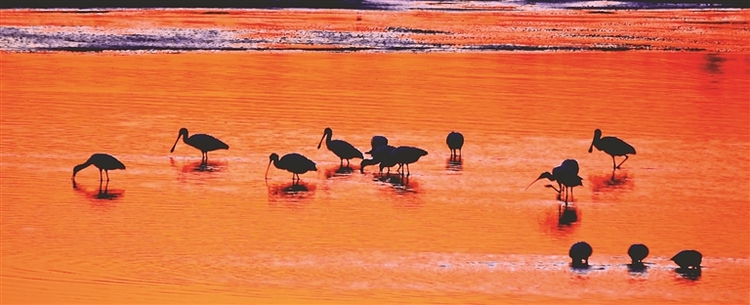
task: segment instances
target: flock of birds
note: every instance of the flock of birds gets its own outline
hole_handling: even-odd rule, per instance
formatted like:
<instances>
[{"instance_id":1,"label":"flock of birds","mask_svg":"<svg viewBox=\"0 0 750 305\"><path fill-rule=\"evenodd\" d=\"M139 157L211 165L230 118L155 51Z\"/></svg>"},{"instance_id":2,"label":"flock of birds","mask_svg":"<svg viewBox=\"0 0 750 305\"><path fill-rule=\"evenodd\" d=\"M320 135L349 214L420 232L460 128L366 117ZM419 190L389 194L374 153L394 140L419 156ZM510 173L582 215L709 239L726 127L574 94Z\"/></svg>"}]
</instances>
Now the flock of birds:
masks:
<instances>
[{"instance_id":1,"label":"flock of birds","mask_svg":"<svg viewBox=\"0 0 750 305\"><path fill-rule=\"evenodd\" d=\"M415 163L423 156L429 154L425 150L410 146L402 146L396 147L389 145L386 137L377 135L372 137L370 150L364 153L370 155L371 159L365 159L363 153L348 142L341 140L332 140L332 128L326 128L318 145L319 150L325 140L326 148L340 158L340 166L349 168L351 159L362 159L359 172L363 173L367 166L379 164L379 174L386 168L389 175L391 167L398 165L396 172L402 176L410 176L409 164ZM546 185L556 191L559 199L564 193L566 206L574 187L583 185L579 172L579 163L573 159L566 159L551 172L544 172L532 183L527 188L543 178L557 183L558 187ZM596 128L594 137L588 151L592 152L594 147L612 156L613 170L619 169L631 154L636 154L635 148L617 137L602 137L602 131ZM281 157L273 152L269 157L269 162L266 172L266 180L272 163L276 168L292 173L293 184L300 182L299 175L311 171L317 171L316 163L301 154L291 152ZM181 137L184 143L201 151L202 155L202 166L207 165L209 151L230 149L228 145L215 137L205 134L195 134L190 137L187 128L181 128L170 152L173 152ZM93 164L100 172L100 181L103 180L102 170L110 182L108 170L126 169L124 164L109 154L95 153L85 162L74 167L72 179L75 187L75 176L79 171ZM694 250L683 250L670 259L681 267L677 271L689 273L699 272L703 254ZM573 267L582 268L588 267L588 260L594 250L588 243L581 241L572 245L569 252ZM628 253L632 260L630 267L637 270L644 268L643 261L650 252L644 244L634 244L629 248ZM460 160L464 137L460 132L450 132L446 139L446 143L451 152L451 161ZM615 157L624 156L624 160L617 165Z\"/></svg>"}]
</instances>

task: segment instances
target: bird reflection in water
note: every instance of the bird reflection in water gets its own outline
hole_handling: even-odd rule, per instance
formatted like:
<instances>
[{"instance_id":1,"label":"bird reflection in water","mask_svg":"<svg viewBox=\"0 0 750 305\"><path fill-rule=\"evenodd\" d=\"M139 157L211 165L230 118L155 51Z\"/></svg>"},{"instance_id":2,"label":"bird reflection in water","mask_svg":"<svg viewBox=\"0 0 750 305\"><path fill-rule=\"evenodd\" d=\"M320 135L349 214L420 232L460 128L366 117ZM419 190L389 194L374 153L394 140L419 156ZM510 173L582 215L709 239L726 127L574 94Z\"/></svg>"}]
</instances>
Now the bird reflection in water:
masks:
<instances>
[{"instance_id":1,"label":"bird reflection in water","mask_svg":"<svg viewBox=\"0 0 750 305\"><path fill-rule=\"evenodd\" d=\"M557 203L556 211L552 208L545 209L544 214L539 223L541 227L542 231L554 237L563 238L572 233L580 224L580 214L576 206L572 205L568 205L567 207L563 204Z\"/></svg>"},{"instance_id":2,"label":"bird reflection in water","mask_svg":"<svg viewBox=\"0 0 750 305\"><path fill-rule=\"evenodd\" d=\"M356 169L351 166L337 166L339 167L334 167L326 169L325 171L325 175L327 179L334 178L332 177L350 176L353 172Z\"/></svg>"},{"instance_id":3,"label":"bird reflection in water","mask_svg":"<svg viewBox=\"0 0 750 305\"><path fill-rule=\"evenodd\" d=\"M617 173L613 170L611 174L598 175L594 176L589 176L590 183L592 184L592 190L595 192L605 192L614 190L627 189L632 189L634 185L634 181L629 176L627 171L622 171Z\"/></svg>"},{"instance_id":4,"label":"bird reflection in water","mask_svg":"<svg viewBox=\"0 0 750 305\"><path fill-rule=\"evenodd\" d=\"M278 203L295 203L294 207L299 207L297 203L311 199L315 193L316 187L314 184L310 184L300 181L295 181L287 183L271 185L267 185L268 191L269 204Z\"/></svg>"},{"instance_id":5,"label":"bird reflection in water","mask_svg":"<svg viewBox=\"0 0 750 305\"><path fill-rule=\"evenodd\" d=\"M124 190L120 189L114 189L110 190L108 187L110 181L100 181L99 188L95 191L86 189L74 181L72 183L73 189L79 193L84 195L86 198L91 199L98 201L103 200L115 200L121 198L124 194Z\"/></svg>"},{"instance_id":6,"label":"bird reflection in water","mask_svg":"<svg viewBox=\"0 0 750 305\"><path fill-rule=\"evenodd\" d=\"M461 158L455 159L452 157L447 159L446 160L446 170L453 171L462 171L463 169L463 162Z\"/></svg>"},{"instance_id":7,"label":"bird reflection in water","mask_svg":"<svg viewBox=\"0 0 750 305\"><path fill-rule=\"evenodd\" d=\"M222 170L227 164L215 161L205 161L207 162L202 161L190 162L181 166L181 173L204 172L217 172ZM177 163L175 162L174 158L170 157L170 165L173 167L177 167Z\"/></svg>"}]
</instances>

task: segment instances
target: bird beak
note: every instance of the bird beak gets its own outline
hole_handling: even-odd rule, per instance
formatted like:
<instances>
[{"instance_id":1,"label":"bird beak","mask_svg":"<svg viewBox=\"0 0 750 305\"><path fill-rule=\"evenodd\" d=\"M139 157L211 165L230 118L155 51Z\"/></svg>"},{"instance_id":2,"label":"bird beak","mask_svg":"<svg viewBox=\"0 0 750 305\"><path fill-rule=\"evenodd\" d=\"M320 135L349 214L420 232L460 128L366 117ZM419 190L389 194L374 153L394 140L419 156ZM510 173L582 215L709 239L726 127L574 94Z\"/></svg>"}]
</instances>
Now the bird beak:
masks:
<instances>
[{"instance_id":1,"label":"bird beak","mask_svg":"<svg viewBox=\"0 0 750 305\"><path fill-rule=\"evenodd\" d=\"M319 150L322 144L323 139L324 139L326 135L324 132L324 134L320 141L318 146L317 147Z\"/></svg>"},{"instance_id":2,"label":"bird beak","mask_svg":"<svg viewBox=\"0 0 750 305\"><path fill-rule=\"evenodd\" d=\"M173 153L174 149L175 149L176 145L177 144L179 140L182 135L181 133L179 134L178 135L178 136L173 146L170 151L170 153Z\"/></svg>"},{"instance_id":3,"label":"bird beak","mask_svg":"<svg viewBox=\"0 0 750 305\"><path fill-rule=\"evenodd\" d=\"M596 140L596 139L595 137L592 141L592 142L589 149L588 150L589 153L592 153L594 143Z\"/></svg>"},{"instance_id":4,"label":"bird beak","mask_svg":"<svg viewBox=\"0 0 750 305\"><path fill-rule=\"evenodd\" d=\"M525 190L526 190L537 181L541 179L542 178L537 178L539 179L534 180L532 183L527 186Z\"/></svg>"},{"instance_id":5,"label":"bird beak","mask_svg":"<svg viewBox=\"0 0 750 305\"><path fill-rule=\"evenodd\" d=\"M270 169L270 167L272 160L269 160L268 166L265 174L265 179L267 179L267 175Z\"/></svg>"}]
</instances>

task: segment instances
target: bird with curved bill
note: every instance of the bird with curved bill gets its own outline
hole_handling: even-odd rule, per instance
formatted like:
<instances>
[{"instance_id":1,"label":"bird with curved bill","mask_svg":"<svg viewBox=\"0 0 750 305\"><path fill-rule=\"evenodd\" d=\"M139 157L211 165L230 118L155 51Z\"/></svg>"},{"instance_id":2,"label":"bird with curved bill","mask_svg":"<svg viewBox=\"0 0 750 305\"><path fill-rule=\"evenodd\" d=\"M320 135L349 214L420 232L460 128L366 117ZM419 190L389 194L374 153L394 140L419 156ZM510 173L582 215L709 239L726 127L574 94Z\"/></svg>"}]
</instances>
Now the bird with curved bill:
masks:
<instances>
[{"instance_id":1,"label":"bird with curved bill","mask_svg":"<svg viewBox=\"0 0 750 305\"><path fill-rule=\"evenodd\" d=\"M188 145L201 151L202 155L201 165L203 166L207 165L208 157L208 152L217 150L221 149L225 150L229 149L229 146L220 140L210 135L204 134L193 134L192 136L188 136L188 128L181 128L178 133L178 137L170 151L170 154L174 152L176 145L182 137L184 143Z\"/></svg>"},{"instance_id":2,"label":"bird with curved bill","mask_svg":"<svg viewBox=\"0 0 750 305\"><path fill-rule=\"evenodd\" d=\"M275 167L293 173L292 180L294 184L298 183L300 179L299 174L303 174L309 171L317 171L316 163L301 154L295 153L289 153L280 158L276 153L272 153L269 157L269 162L265 176L268 180L268 173L272 162Z\"/></svg>"},{"instance_id":3,"label":"bird with curved bill","mask_svg":"<svg viewBox=\"0 0 750 305\"><path fill-rule=\"evenodd\" d=\"M635 155L636 151L634 147L622 140L616 137L606 136L608 137L601 137L602 133L601 129L596 129L594 133L594 138L588 152L592 153L594 146L600 151L603 151L612 157L613 165L613 169L619 169L622 164L629 158L628 155L631 154ZM623 156L626 158L618 165L615 160L615 156Z\"/></svg>"},{"instance_id":4,"label":"bird with curved bill","mask_svg":"<svg viewBox=\"0 0 750 305\"><path fill-rule=\"evenodd\" d=\"M320 148L325 138L326 147L341 159L340 167L344 167L343 160L347 161L346 167L350 167L350 159L357 158L364 159L363 153L354 147L354 146L347 142L342 140L332 140L332 128L326 128L317 148L320 149Z\"/></svg>"},{"instance_id":5,"label":"bird with curved bill","mask_svg":"<svg viewBox=\"0 0 750 305\"><path fill-rule=\"evenodd\" d=\"M71 179L75 188L75 177L78 172L92 165L98 168L100 173L100 181L103 181L102 171L104 171L106 175L107 179L106 181L110 181L108 173L109 170L115 170L120 169L125 170L125 165L113 156L108 154L100 153L96 153L91 156L87 161L81 164L77 165L73 168L73 174Z\"/></svg>"},{"instance_id":6,"label":"bird with curved bill","mask_svg":"<svg viewBox=\"0 0 750 305\"><path fill-rule=\"evenodd\" d=\"M559 188L556 188L552 185L546 185L546 187L553 188L558 194L560 198L564 190L565 200L567 204L569 196L572 196L574 186L583 186L582 179L579 175L578 177L579 170L579 166L577 161L573 159L565 159L560 166L553 168L552 173L548 172L542 173L539 177L526 187L526 190L537 181L545 178L551 181L557 182Z\"/></svg>"}]
</instances>

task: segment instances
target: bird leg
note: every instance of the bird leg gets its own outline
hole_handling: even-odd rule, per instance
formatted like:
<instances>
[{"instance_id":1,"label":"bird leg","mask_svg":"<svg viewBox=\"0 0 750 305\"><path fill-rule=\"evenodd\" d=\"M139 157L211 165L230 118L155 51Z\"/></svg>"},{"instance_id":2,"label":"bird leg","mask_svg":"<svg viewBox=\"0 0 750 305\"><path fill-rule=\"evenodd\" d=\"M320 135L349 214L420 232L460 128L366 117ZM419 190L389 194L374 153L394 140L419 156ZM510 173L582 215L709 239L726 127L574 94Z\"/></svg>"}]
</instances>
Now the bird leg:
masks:
<instances>
[{"instance_id":1,"label":"bird leg","mask_svg":"<svg viewBox=\"0 0 750 305\"><path fill-rule=\"evenodd\" d=\"M409 167L407 162L406 166L407 172L407 178L410 174L410 172Z\"/></svg>"},{"instance_id":2,"label":"bird leg","mask_svg":"<svg viewBox=\"0 0 750 305\"><path fill-rule=\"evenodd\" d=\"M616 169L620 169L620 166L629 158L626 154L625 157L625 159L619 164L616 166ZM613 159L614 161L614 156Z\"/></svg>"},{"instance_id":3,"label":"bird leg","mask_svg":"<svg viewBox=\"0 0 750 305\"><path fill-rule=\"evenodd\" d=\"M102 169L100 169L100 182L103 181L102 173Z\"/></svg>"},{"instance_id":4,"label":"bird leg","mask_svg":"<svg viewBox=\"0 0 750 305\"><path fill-rule=\"evenodd\" d=\"M615 162L615 158L616 157L612 156L613 164L613 170L617 169L616 160Z\"/></svg>"},{"instance_id":5,"label":"bird leg","mask_svg":"<svg viewBox=\"0 0 750 305\"><path fill-rule=\"evenodd\" d=\"M109 182L110 180L109 176L108 175L108 170L105 170L105 173L107 177L107 180L105 181Z\"/></svg>"}]
</instances>

